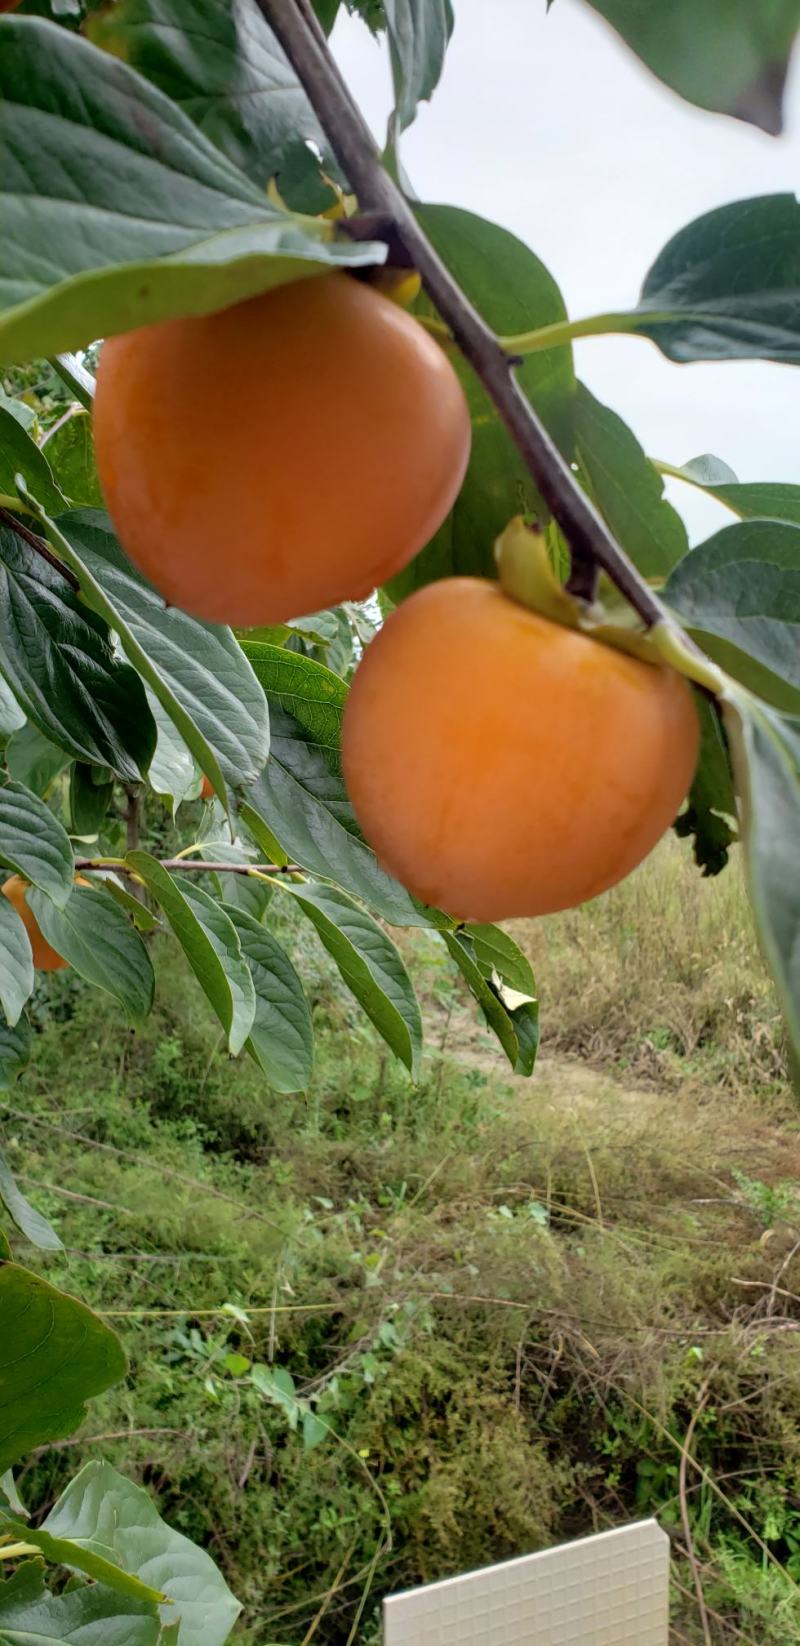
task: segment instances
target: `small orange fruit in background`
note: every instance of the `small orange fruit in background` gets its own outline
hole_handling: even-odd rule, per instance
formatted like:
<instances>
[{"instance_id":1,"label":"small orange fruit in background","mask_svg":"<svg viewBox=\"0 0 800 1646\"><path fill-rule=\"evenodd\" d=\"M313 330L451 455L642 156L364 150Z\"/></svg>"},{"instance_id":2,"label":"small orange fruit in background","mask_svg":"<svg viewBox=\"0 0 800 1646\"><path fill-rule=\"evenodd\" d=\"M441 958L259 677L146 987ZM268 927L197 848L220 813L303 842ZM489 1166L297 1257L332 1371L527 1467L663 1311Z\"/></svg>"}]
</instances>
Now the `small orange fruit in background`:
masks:
<instances>
[{"instance_id":1,"label":"small orange fruit in background","mask_svg":"<svg viewBox=\"0 0 800 1646\"><path fill-rule=\"evenodd\" d=\"M98 469L109 510L124 550L169 602L203 619L240 626L266 625L362 597L399 570L436 532L459 492L470 450L470 422L464 395L449 360L418 322L367 284L338 273L287 284L220 313L159 324L106 341L101 354L94 413Z\"/></svg>"},{"instance_id":2,"label":"small orange fruit in background","mask_svg":"<svg viewBox=\"0 0 800 1646\"><path fill-rule=\"evenodd\" d=\"M69 963L46 941L26 900L29 882L16 874L9 877L2 886L2 894L8 898L25 925L31 946L35 970L50 971L66 968ZM91 883L83 877L75 876L75 884L87 887Z\"/></svg>"},{"instance_id":3,"label":"small orange fruit in background","mask_svg":"<svg viewBox=\"0 0 800 1646\"><path fill-rule=\"evenodd\" d=\"M0 14L16 10L21 0L0 0Z\"/></svg>"},{"instance_id":4,"label":"small orange fruit in background","mask_svg":"<svg viewBox=\"0 0 800 1646\"><path fill-rule=\"evenodd\" d=\"M697 760L700 731L690 689L683 678L551 621L508 598L495 583L466 578L440 581L416 593L393 613L365 653L347 699L342 733L345 780L360 825L382 864L415 895L459 918L486 921L543 914L579 905L618 882L643 860L673 820L689 788Z\"/></svg>"},{"instance_id":5,"label":"small orange fruit in background","mask_svg":"<svg viewBox=\"0 0 800 1646\"><path fill-rule=\"evenodd\" d=\"M208 777L204 773L201 784L200 796L203 801L209 801L215 797L215 791Z\"/></svg>"}]
</instances>

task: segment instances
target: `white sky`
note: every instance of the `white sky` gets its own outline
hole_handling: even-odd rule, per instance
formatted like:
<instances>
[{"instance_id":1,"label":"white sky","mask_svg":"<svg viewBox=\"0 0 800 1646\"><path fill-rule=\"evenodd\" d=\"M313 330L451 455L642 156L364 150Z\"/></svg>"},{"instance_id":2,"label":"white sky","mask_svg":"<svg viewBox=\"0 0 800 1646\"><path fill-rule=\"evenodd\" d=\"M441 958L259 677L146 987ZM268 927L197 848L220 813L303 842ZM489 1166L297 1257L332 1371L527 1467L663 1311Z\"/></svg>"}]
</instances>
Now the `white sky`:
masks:
<instances>
[{"instance_id":1,"label":"white sky","mask_svg":"<svg viewBox=\"0 0 800 1646\"><path fill-rule=\"evenodd\" d=\"M646 269L674 232L707 210L751 195L796 190L800 181L800 51L790 83L785 135L777 141L733 119L696 110L660 85L582 0L557 0L548 15L544 0L457 0L455 29L441 86L403 139L403 162L420 199L461 205L504 225L531 246L558 279L571 317L633 305ZM673 365L646 341L612 337L586 340L574 346L577 370L594 392L628 421L649 454L678 465L707 450L726 460L743 480L800 480L800 368L756 362ZM359 20L343 17L334 33L335 53L377 136L382 137L391 94L385 48L375 43ZM688 487L669 481L668 494L685 516L694 541L732 520L729 513Z\"/></svg>"}]
</instances>

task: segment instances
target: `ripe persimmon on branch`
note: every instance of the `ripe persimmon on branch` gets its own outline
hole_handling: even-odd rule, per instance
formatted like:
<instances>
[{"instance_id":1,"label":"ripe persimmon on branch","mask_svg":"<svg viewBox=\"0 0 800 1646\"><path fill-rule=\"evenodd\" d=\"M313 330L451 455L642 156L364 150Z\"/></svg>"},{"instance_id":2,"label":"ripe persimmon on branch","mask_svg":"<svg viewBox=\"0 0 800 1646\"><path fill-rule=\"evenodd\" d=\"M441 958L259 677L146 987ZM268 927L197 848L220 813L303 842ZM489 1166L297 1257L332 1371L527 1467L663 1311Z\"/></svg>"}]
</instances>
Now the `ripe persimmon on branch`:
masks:
<instances>
[{"instance_id":1,"label":"ripe persimmon on branch","mask_svg":"<svg viewBox=\"0 0 800 1646\"><path fill-rule=\"evenodd\" d=\"M675 630L675 619L637 571L581 487L513 375L515 363L456 282L421 228L409 203L383 165L374 138L339 71L309 0L255 0L294 68L325 133L358 198L360 210L373 215L369 228L403 251L421 277L423 286L500 413L540 492L569 543L573 566L569 586L574 595L592 599L598 567L605 570L648 628L659 624ZM348 230L358 234L357 217Z\"/></svg>"}]
</instances>

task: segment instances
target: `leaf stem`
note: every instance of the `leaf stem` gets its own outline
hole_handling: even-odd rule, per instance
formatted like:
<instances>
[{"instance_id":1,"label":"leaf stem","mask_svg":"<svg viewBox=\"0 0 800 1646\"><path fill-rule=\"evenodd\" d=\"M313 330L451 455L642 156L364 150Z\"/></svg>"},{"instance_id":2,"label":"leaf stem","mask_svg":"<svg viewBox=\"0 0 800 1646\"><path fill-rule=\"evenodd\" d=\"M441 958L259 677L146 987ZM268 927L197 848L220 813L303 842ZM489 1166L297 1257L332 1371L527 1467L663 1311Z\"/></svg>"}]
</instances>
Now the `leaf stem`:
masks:
<instances>
[{"instance_id":1,"label":"leaf stem","mask_svg":"<svg viewBox=\"0 0 800 1646\"><path fill-rule=\"evenodd\" d=\"M80 592L80 584L78 578L50 548L45 541L12 515L6 508L0 506L0 524L4 525L14 532L38 555L57 571L76 592Z\"/></svg>"},{"instance_id":2,"label":"leaf stem","mask_svg":"<svg viewBox=\"0 0 800 1646\"><path fill-rule=\"evenodd\" d=\"M675 627L675 620L631 563L582 489L513 375L514 360L465 295L426 236L404 196L384 168L373 137L334 60L308 0L255 0L292 64L345 173L358 196L360 208L391 229L391 241L397 240L420 274L425 290L496 406L550 510L564 532L571 549L574 576L587 583L593 566L602 566L648 627L660 622ZM357 218L342 226L351 233Z\"/></svg>"}]
</instances>

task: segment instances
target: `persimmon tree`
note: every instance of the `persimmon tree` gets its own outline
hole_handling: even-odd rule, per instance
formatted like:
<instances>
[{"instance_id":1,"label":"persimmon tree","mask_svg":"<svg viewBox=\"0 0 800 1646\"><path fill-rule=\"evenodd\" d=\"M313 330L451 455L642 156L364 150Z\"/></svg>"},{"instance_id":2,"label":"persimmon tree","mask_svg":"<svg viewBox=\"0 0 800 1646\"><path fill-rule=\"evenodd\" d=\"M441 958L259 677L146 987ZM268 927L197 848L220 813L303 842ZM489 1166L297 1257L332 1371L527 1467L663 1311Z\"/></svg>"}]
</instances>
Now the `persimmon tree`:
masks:
<instances>
[{"instance_id":1,"label":"persimmon tree","mask_svg":"<svg viewBox=\"0 0 800 1646\"><path fill-rule=\"evenodd\" d=\"M313 1029L303 984L271 921L282 901L311 924L359 1005L414 1078L423 1048L421 1013L392 927L437 932L516 1074L532 1074L538 1039L536 991L528 962L492 917L583 899L628 871L670 822L692 839L699 873L722 872L732 847L744 854L756 922L795 1049L800 1033L800 484L741 483L720 458L647 458L632 430L575 379L571 339L616 331L648 341L674 362L751 358L800 364L800 206L790 194L732 202L688 225L661 251L632 306L574 320L534 249L472 212L415 199L400 162L402 135L439 81L454 20L449 0L347 0L389 42L395 103L380 153L326 43L340 0L26 0L0 23L0 789L0 1088L25 1078L35 971L68 965L137 1024L153 1005L152 933L162 930L181 948L233 1055L253 1057L271 1094L304 1091L312 1077ZM15 1565L0 1586L0 1641L101 1638L106 1646L218 1646L233 1630L238 1605L208 1556L164 1524L144 1491L102 1463L89 1463L35 1530L16 1494L12 1470L29 1449L73 1432L91 1398L125 1374L122 1344L99 1316L13 1258L15 1235L54 1251L60 1239L0 1162L0 1197L8 1215L0 1271L0 1552ZM800 0L675 0L589 0L657 76L696 105L780 132L782 91ZM665 473L705 490L731 511L731 523L689 552L683 521L662 495ZM249 1373L314 1445L331 1435L274 1368ZM102 338L98 419L99 477L91 429L97 348ZM158 849L170 811L183 829L179 853Z\"/></svg>"}]
</instances>

